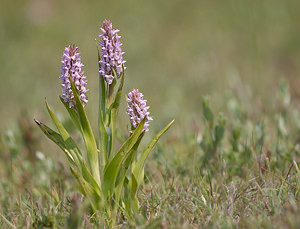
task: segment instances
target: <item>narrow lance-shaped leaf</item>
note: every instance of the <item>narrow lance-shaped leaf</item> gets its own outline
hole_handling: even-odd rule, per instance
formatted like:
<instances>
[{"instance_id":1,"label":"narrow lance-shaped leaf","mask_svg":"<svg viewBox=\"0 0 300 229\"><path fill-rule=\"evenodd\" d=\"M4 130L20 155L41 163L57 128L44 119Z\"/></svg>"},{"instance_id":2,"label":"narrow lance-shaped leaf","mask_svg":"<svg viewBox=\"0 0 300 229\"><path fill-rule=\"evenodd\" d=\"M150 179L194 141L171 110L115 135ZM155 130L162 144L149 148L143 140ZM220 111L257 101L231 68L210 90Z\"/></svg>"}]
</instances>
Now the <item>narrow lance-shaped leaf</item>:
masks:
<instances>
[{"instance_id":1,"label":"narrow lance-shaped leaf","mask_svg":"<svg viewBox=\"0 0 300 229\"><path fill-rule=\"evenodd\" d=\"M111 116L111 133L110 148L108 158L109 156L109 158L113 156L113 149L115 141L116 133L116 121L120 104L120 103L122 92L124 81L124 70L123 68L123 73L121 76L121 81L118 90L116 94L115 99L112 105ZM116 78L116 75L115 76Z\"/></svg>"},{"instance_id":2,"label":"narrow lance-shaped leaf","mask_svg":"<svg viewBox=\"0 0 300 229\"><path fill-rule=\"evenodd\" d=\"M97 194L100 196L101 190L100 192L100 188L88 170L83 160L82 160L80 154L79 156L75 154L74 150L70 149L67 145L68 145L61 135L37 120L34 120L45 134L46 136L60 147L66 155L68 160L71 164L72 165L76 167L81 171L82 175L86 181L86 182L90 184Z\"/></svg>"},{"instance_id":3,"label":"narrow lance-shaped leaf","mask_svg":"<svg viewBox=\"0 0 300 229\"><path fill-rule=\"evenodd\" d=\"M136 195L137 190L139 185L138 186L137 180L134 174L132 172L131 180L130 185L131 183L131 189L130 193L132 209L135 211L133 212L138 212L139 206L138 201Z\"/></svg>"},{"instance_id":4,"label":"narrow lance-shaped leaf","mask_svg":"<svg viewBox=\"0 0 300 229\"><path fill-rule=\"evenodd\" d=\"M131 174L130 180L131 180L125 187L125 194L124 192L125 200L125 211L128 216L133 217L131 216L135 216L138 214L139 206L138 199L136 198L135 191L137 188L137 182L135 177L134 174Z\"/></svg>"},{"instance_id":5,"label":"narrow lance-shaped leaf","mask_svg":"<svg viewBox=\"0 0 300 229\"><path fill-rule=\"evenodd\" d=\"M69 149L74 151L74 152L78 159L79 160L81 161L82 159L81 155L82 155L78 147L75 142L70 136L68 132L66 130L62 124L58 119L57 117L50 108L46 100L45 99L45 103L48 111L51 117L51 118L58 130L66 144Z\"/></svg>"},{"instance_id":6,"label":"narrow lance-shaped leaf","mask_svg":"<svg viewBox=\"0 0 300 229\"><path fill-rule=\"evenodd\" d=\"M74 177L75 177L77 181L79 186L79 190L80 190L82 194L88 198L90 202L94 212L99 208L100 198L100 197L96 191L95 193L95 191L90 184L86 182L86 181L79 172L75 169L71 167L70 168L71 172Z\"/></svg>"},{"instance_id":7,"label":"narrow lance-shaped leaf","mask_svg":"<svg viewBox=\"0 0 300 229\"><path fill-rule=\"evenodd\" d=\"M132 174L131 178L131 182L128 185L126 189L129 189L127 190L126 191L125 210L127 215L133 217L133 219L137 219L135 218L139 217L139 203L137 197L133 191L132 193L132 190L137 189L137 183L134 175ZM130 184L130 188L128 187Z\"/></svg>"},{"instance_id":8,"label":"narrow lance-shaped leaf","mask_svg":"<svg viewBox=\"0 0 300 229\"><path fill-rule=\"evenodd\" d=\"M151 142L149 143L140 156L133 170L133 174L134 174L137 180L138 186L141 184L143 177L141 176L142 174L142 170L146 159L149 153L154 146L157 142L161 136L163 134L169 129L172 124L173 124L174 120L173 120L155 136Z\"/></svg>"},{"instance_id":9,"label":"narrow lance-shaped leaf","mask_svg":"<svg viewBox=\"0 0 300 229\"><path fill-rule=\"evenodd\" d=\"M76 96L80 98L80 104L76 104L79 106L81 103L86 104L88 100L86 94L86 77L83 75L81 59L78 52L78 48L74 45L70 45L65 48L62 58L61 76L60 78L62 82L62 94L60 98L67 110L74 123L84 136L84 133L76 110L75 104ZM74 152L76 163L80 173L86 181L94 186L99 189L99 185L94 185L97 184L90 173L87 168L84 160L78 147L69 134L60 122L56 116L51 110L47 103L46 104L49 113L51 117L62 137L66 145L70 152ZM76 86L76 91L72 90L72 80L80 84ZM75 93L75 99L73 98Z\"/></svg>"},{"instance_id":10,"label":"narrow lance-shaped leaf","mask_svg":"<svg viewBox=\"0 0 300 229\"><path fill-rule=\"evenodd\" d=\"M120 165L122 161L135 144L137 141L142 131L145 122L144 118L141 123L137 126L136 130L133 133L121 147L114 157L108 163L106 167L104 172L103 185L103 191L105 196L107 197L109 190L111 194L115 185L116 177L119 171Z\"/></svg>"},{"instance_id":11,"label":"narrow lance-shaped leaf","mask_svg":"<svg viewBox=\"0 0 300 229\"><path fill-rule=\"evenodd\" d=\"M65 107L71 118L74 123L78 129L82 132L82 127L81 129L80 121L78 115L74 109L69 107L69 106L68 102L64 102L64 100L60 97L59 97L61 101Z\"/></svg>"},{"instance_id":12,"label":"narrow lance-shaped leaf","mask_svg":"<svg viewBox=\"0 0 300 229\"><path fill-rule=\"evenodd\" d=\"M116 179L115 186L115 197L116 203L119 203L121 192L124 187L123 186L124 181L126 174L127 172L128 174L128 170L132 164L136 155L137 151L138 148L143 137L145 133L146 132L142 132L139 137L139 138L128 154L124 159L122 165L121 163L120 169L118 175Z\"/></svg>"},{"instance_id":13,"label":"narrow lance-shaped leaf","mask_svg":"<svg viewBox=\"0 0 300 229\"><path fill-rule=\"evenodd\" d=\"M68 160L72 165L77 166L74 160L75 156L76 155L73 155L69 152L63 139L60 134L56 132L50 128L46 126L46 125L35 119L34 120L47 137L57 145L61 148L67 157Z\"/></svg>"},{"instance_id":14,"label":"narrow lance-shaped leaf","mask_svg":"<svg viewBox=\"0 0 300 229\"><path fill-rule=\"evenodd\" d=\"M48 104L47 101L45 101L47 109L53 121L61 135L67 147L72 154L75 155L76 163L77 167L84 177L88 183L92 183L95 181L94 180L86 167L86 164L85 164L81 153L78 147L75 142L70 136L69 134L61 123L58 119L56 115L53 113ZM95 189L99 188L99 186L94 184ZM72 110L74 109L68 108ZM78 120L78 115L77 118Z\"/></svg>"},{"instance_id":15,"label":"narrow lance-shaped leaf","mask_svg":"<svg viewBox=\"0 0 300 229\"><path fill-rule=\"evenodd\" d=\"M91 172L100 187L101 182L99 170L98 153L96 142L91 127L84 109L77 92L77 90L74 83L70 77L71 86L72 88L72 92L73 92L80 121L82 129L83 137L86 145L88 161L91 169Z\"/></svg>"}]
</instances>

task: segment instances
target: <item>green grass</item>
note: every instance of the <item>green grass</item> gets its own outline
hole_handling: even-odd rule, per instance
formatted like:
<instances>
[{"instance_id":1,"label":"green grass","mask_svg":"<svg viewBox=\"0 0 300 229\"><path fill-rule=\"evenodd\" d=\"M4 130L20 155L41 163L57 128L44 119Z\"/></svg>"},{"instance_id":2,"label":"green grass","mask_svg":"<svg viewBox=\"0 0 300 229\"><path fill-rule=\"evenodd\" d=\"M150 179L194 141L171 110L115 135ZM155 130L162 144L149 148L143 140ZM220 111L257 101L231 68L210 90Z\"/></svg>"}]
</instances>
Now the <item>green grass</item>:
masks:
<instances>
[{"instance_id":1,"label":"green grass","mask_svg":"<svg viewBox=\"0 0 300 229\"><path fill-rule=\"evenodd\" d=\"M21 1L18 5L4 0L0 8L0 73L1 77L0 92L0 199L0 228L60 227L65 228L94 228L109 222L107 218L98 219L90 214L88 206L78 191L63 155L55 145L47 140L34 125L33 118L41 117L44 123L50 120L44 108L44 96L52 104L64 124L72 131L71 123L59 102L60 87L59 83L60 59L64 47L72 42L79 46L89 87L89 103L86 107L92 126L96 128L97 86L97 56L94 38L98 36L101 20L109 18L120 31L127 62L125 93L135 87L144 92L150 106L150 111L154 118L145 142L169 120L175 118L176 122L151 153L146 165L144 184L139 191L140 213L135 222L119 218L120 227L179 228L297 228L300 223L300 206L299 202L300 182L300 133L299 94L300 51L298 26L300 7L299 1L259 0L240 1L236 0L220 1L150 1L143 3L139 1L114 1L110 2L90 1L86 3L78 1L49 1L47 7L36 3L40 1ZM120 109L121 135L125 134L127 121L124 97ZM203 106L204 95L208 95L210 106ZM75 131L73 137L83 144Z\"/></svg>"},{"instance_id":2,"label":"green grass","mask_svg":"<svg viewBox=\"0 0 300 229\"><path fill-rule=\"evenodd\" d=\"M266 115L261 107L256 106L255 117L248 116L241 107L239 102L233 97L224 99L224 103L228 102L228 110L218 117L211 107L207 98L202 110L207 112L199 115L199 119L190 132L183 132L178 125L161 140L146 164L144 184L139 192L140 214L135 222L120 218L119 223L125 227L138 226L153 228L180 227L230 228L234 227L247 228L298 228L300 208L299 202L300 182L299 160L300 156L299 140L300 120L299 113L290 97L287 83L283 80L275 94L276 106L272 115ZM88 228L107 223L105 217L99 221L89 214L88 207L76 190L76 185L63 161L34 152L42 148L39 144L39 133L32 129L25 117L16 130L6 135L2 140L1 177L0 193L6 193L0 197L0 225L5 228L11 225L32 227L47 226L51 227ZM221 130L224 126L224 135Z\"/></svg>"}]
</instances>

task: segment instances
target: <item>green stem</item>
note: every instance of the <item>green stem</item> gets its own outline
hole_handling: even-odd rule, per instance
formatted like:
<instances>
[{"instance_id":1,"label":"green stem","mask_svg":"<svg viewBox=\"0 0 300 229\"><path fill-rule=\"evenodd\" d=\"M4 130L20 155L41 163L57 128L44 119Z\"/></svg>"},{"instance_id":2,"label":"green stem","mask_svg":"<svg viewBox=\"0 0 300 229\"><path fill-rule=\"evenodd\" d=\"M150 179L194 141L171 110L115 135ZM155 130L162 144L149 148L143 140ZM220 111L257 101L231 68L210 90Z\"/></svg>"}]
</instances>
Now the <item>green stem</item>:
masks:
<instances>
[{"instance_id":1,"label":"green stem","mask_svg":"<svg viewBox=\"0 0 300 229\"><path fill-rule=\"evenodd\" d=\"M103 178L103 174L107 158L107 144L108 138L105 126L106 110L106 102L105 104L106 98L106 91L105 84L104 80L102 76L99 76L99 107L98 126L99 136L99 140L100 160L100 170L101 178Z\"/></svg>"},{"instance_id":2,"label":"green stem","mask_svg":"<svg viewBox=\"0 0 300 229\"><path fill-rule=\"evenodd\" d=\"M112 83L110 86L109 84L108 91L108 107L110 107L113 102L113 98L114 86Z\"/></svg>"}]
</instances>

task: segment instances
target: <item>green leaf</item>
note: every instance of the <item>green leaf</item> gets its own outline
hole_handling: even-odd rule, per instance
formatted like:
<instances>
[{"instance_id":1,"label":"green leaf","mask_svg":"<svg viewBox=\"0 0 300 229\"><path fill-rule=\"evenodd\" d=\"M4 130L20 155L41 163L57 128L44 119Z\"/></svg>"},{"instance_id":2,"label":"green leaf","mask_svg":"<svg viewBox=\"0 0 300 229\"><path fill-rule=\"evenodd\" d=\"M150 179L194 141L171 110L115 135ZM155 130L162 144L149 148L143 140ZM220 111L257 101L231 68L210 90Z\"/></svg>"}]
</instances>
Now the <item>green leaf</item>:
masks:
<instances>
[{"instance_id":1,"label":"green leaf","mask_svg":"<svg viewBox=\"0 0 300 229\"><path fill-rule=\"evenodd\" d=\"M105 166L107 159L107 154L108 136L104 123L104 120L100 119L98 124L99 132L99 140L100 158L100 168L101 174L103 177L103 174Z\"/></svg>"},{"instance_id":2,"label":"green leaf","mask_svg":"<svg viewBox=\"0 0 300 229\"><path fill-rule=\"evenodd\" d=\"M91 183L93 179L92 179L90 174L87 169L85 164L81 153L78 147L75 142L70 136L69 134L58 119L56 115L53 113L48 104L47 101L45 101L47 109L53 121L62 137L67 147L72 154L76 156L75 161L76 165L79 170L83 175L87 182Z\"/></svg>"},{"instance_id":3,"label":"green leaf","mask_svg":"<svg viewBox=\"0 0 300 229\"><path fill-rule=\"evenodd\" d=\"M118 110L114 108L112 108L110 115L111 113L111 131L110 140L109 144L110 142L109 148L108 155L107 155L110 160L114 155L113 154L115 139L116 127L116 121L118 113Z\"/></svg>"},{"instance_id":4,"label":"green leaf","mask_svg":"<svg viewBox=\"0 0 300 229\"><path fill-rule=\"evenodd\" d=\"M62 136L64 136L64 140L70 152L74 152L78 159L76 163L77 167L84 178L88 183L92 185L95 190L99 195L100 197L100 187L92 176L86 165L84 161L81 153L75 142L70 136L54 114L50 109L46 101L46 105L49 112L51 116L53 121L56 125L58 129ZM75 124L77 123L78 128L80 128L82 133L82 128L81 128L78 116L75 110L71 108L69 108L68 103L64 103L62 99L61 100L65 106L69 113Z\"/></svg>"},{"instance_id":5,"label":"green leaf","mask_svg":"<svg viewBox=\"0 0 300 229\"><path fill-rule=\"evenodd\" d=\"M209 100L206 96L203 100L202 104L203 110L203 114L205 118L206 121L208 121L210 129L212 129L214 124L214 117L213 113L210 108L210 105Z\"/></svg>"},{"instance_id":6,"label":"green leaf","mask_svg":"<svg viewBox=\"0 0 300 229\"><path fill-rule=\"evenodd\" d=\"M74 152L77 157L79 161L82 161L81 153L78 147L75 142L70 136L68 132L66 130L62 124L58 119L56 115L53 113L48 104L46 100L45 99L45 103L48 111L50 115L52 120L57 128L60 134L65 142L67 147Z\"/></svg>"},{"instance_id":7,"label":"green leaf","mask_svg":"<svg viewBox=\"0 0 300 229\"><path fill-rule=\"evenodd\" d=\"M74 176L78 183L79 189L82 194L88 198L91 204L94 211L95 213L96 209L99 209L100 197L100 196L95 190L83 177L77 170L71 167L70 168L71 172L73 176Z\"/></svg>"},{"instance_id":8,"label":"green leaf","mask_svg":"<svg viewBox=\"0 0 300 229\"><path fill-rule=\"evenodd\" d=\"M139 207L138 198L137 200L136 194L138 187L137 179L136 178L134 174L132 173L130 182L129 184L131 189L130 192L130 199L131 209L132 209L134 213L138 213Z\"/></svg>"},{"instance_id":9,"label":"green leaf","mask_svg":"<svg viewBox=\"0 0 300 229\"><path fill-rule=\"evenodd\" d=\"M120 78L121 78L121 81L117 92L115 98L113 105L113 108L118 109L120 104L122 92L123 87L124 83L124 77L125 79L124 72L124 66L123 68L123 72Z\"/></svg>"},{"instance_id":10,"label":"green leaf","mask_svg":"<svg viewBox=\"0 0 300 229\"><path fill-rule=\"evenodd\" d=\"M139 137L139 138L135 144L130 151L130 153L126 157L124 162L124 166L127 170L133 162L133 161L137 154L137 151L141 141L145 134L145 132L142 132Z\"/></svg>"},{"instance_id":11,"label":"green leaf","mask_svg":"<svg viewBox=\"0 0 300 229\"><path fill-rule=\"evenodd\" d=\"M68 160L72 165L76 167L81 171L82 175L86 181L88 183L92 186L96 193L100 196L101 191L99 186L88 170L83 160L79 160L77 159L77 155L75 155L75 152L67 147L68 144L66 142L61 135L37 120L34 120L45 134L46 136L60 147L66 155Z\"/></svg>"},{"instance_id":12,"label":"green leaf","mask_svg":"<svg viewBox=\"0 0 300 229\"><path fill-rule=\"evenodd\" d=\"M134 197L137 191L138 185L137 179L136 178L134 174L132 172L131 176L130 185L131 183L130 187L131 185L131 191L130 189L131 193L130 191L132 197Z\"/></svg>"},{"instance_id":13,"label":"green leaf","mask_svg":"<svg viewBox=\"0 0 300 229\"><path fill-rule=\"evenodd\" d=\"M47 137L61 148L65 154L66 154L67 158L72 165L77 166L74 160L75 156L76 155L72 155L72 154L67 148L65 142L60 134L56 132L39 121L34 119L34 120Z\"/></svg>"},{"instance_id":14,"label":"green leaf","mask_svg":"<svg viewBox=\"0 0 300 229\"><path fill-rule=\"evenodd\" d=\"M61 101L65 107L69 114L72 120L78 129L82 132L82 128L81 127L79 118L77 113L75 109L69 107L69 103L65 102L64 101L61 97L59 97Z\"/></svg>"},{"instance_id":15,"label":"green leaf","mask_svg":"<svg viewBox=\"0 0 300 229\"><path fill-rule=\"evenodd\" d=\"M134 158L136 158L137 152L137 150L143 137L145 134L145 132L142 132L139 137L137 141L130 151L129 152L124 158L123 162L120 167L120 170L118 176L117 175L116 186L119 182L123 182L124 178L125 177L128 170L134 161Z\"/></svg>"},{"instance_id":16,"label":"green leaf","mask_svg":"<svg viewBox=\"0 0 300 229\"><path fill-rule=\"evenodd\" d=\"M96 142L91 127L84 109L80 99L78 93L77 89L70 76L71 88L72 86L72 92L73 92L80 121L81 124L83 137L86 145L88 161L91 169L91 172L96 181L99 185L99 187L101 183L99 170L98 153Z\"/></svg>"},{"instance_id":17,"label":"green leaf","mask_svg":"<svg viewBox=\"0 0 300 229\"><path fill-rule=\"evenodd\" d=\"M123 73L121 76L121 81L118 90L116 94L115 99L112 105L111 114L111 131L112 129L111 136L110 145L110 149L108 157L109 157L113 156L112 151L113 153L113 147L115 142L116 134L116 121L120 104L120 103L122 92L123 87L124 83L124 67L123 69Z\"/></svg>"},{"instance_id":18,"label":"green leaf","mask_svg":"<svg viewBox=\"0 0 300 229\"><path fill-rule=\"evenodd\" d=\"M137 127L133 133L121 147L117 153L115 155L107 164L104 171L103 186L103 190L105 197L107 197L109 191L112 195L112 192L115 186L116 177L119 171L121 163L126 156L135 144L137 141L141 133L144 126L145 121L145 117Z\"/></svg>"},{"instance_id":19,"label":"green leaf","mask_svg":"<svg viewBox=\"0 0 300 229\"><path fill-rule=\"evenodd\" d=\"M139 137L139 138L128 154L124 159L123 161L124 161L120 166L120 167L118 175L116 179L115 185L116 189L115 194L115 199L117 203L119 203L121 192L121 191L123 187L124 180L128 171L128 170L132 164L135 157L137 153L137 150L143 137L145 133L146 132L142 132Z\"/></svg>"},{"instance_id":20,"label":"green leaf","mask_svg":"<svg viewBox=\"0 0 300 229\"><path fill-rule=\"evenodd\" d=\"M132 172L129 184L126 188L127 189L129 185L129 189L130 190L126 190L125 194L125 198L126 204L125 210L127 214L127 215L131 216L132 215L138 215L139 205L138 198L137 200L136 194L138 186L137 180L134 174Z\"/></svg>"},{"instance_id":21,"label":"green leaf","mask_svg":"<svg viewBox=\"0 0 300 229\"><path fill-rule=\"evenodd\" d=\"M82 167L82 175L84 179L85 179L87 183L89 183L96 193L100 196L101 196L101 190L98 184L87 168L85 165L83 166Z\"/></svg>"},{"instance_id":22,"label":"green leaf","mask_svg":"<svg viewBox=\"0 0 300 229\"><path fill-rule=\"evenodd\" d=\"M137 161L133 170L133 174L134 174L137 180L138 186L140 185L143 179L143 175L142 170L144 166L145 161L149 153L154 146L162 135L169 129L172 124L173 124L174 120L173 120L155 136L152 140L147 146L142 153Z\"/></svg>"},{"instance_id":23,"label":"green leaf","mask_svg":"<svg viewBox=\"0 0 300 229\"><path fill-rule=\"evenodd\" d=\"M101 171L100 169L101 177L102 177L106 162L108 157L107 158L107 153L108 135L106 131L105 125L106 121L105 122L106 116L106 90L105 81L103 77L104 76L99 75L99 104L98 125L99 142L100 156L100 165ZM97 45L98 57L98 64L101 59L98 47ZM99 68L100 70L101 66L99 63Z\"/></svg>"},{"instance_id":24,"label":"green leaf","mask_svg":"<svg viewBox=\"0 0 300 229\"><path fill-rule=\"evenodd\" d=\"M218 116L218 121L217 125L216 125L214 130L215 142L214 141L215 147L216 147L218 143L220 143L222 140L224 136L226 121L226 120L223 114L220 113Z\"/></svg>"}]
</instances>

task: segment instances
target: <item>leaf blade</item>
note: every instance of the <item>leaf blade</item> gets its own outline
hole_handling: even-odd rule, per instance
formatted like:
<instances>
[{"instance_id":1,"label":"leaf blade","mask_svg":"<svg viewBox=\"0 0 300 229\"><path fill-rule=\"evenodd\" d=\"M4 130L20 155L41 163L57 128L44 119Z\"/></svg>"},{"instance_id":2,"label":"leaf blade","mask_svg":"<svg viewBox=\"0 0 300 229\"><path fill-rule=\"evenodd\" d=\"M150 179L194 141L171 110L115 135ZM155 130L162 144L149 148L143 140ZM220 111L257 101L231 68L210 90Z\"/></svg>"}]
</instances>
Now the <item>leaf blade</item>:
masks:
<instances>
[{"instance_id":1,"label":"leaf blade","mask_svg":"<svg viewBox=\"0 0 300 229\"><path fill-rule=\"evenodd\" d=\"M142 174L142 170L146 159L151 150L157 142L162 135L169 129L174 122L174 120L172 120L169 124L158 133L147 146L143 151L134 167L133 172L134 173L136 180L137 178L138 188L141 183L143 177L141 176Z\"/></svg>"},{"instance_id":2,"label":"leaf blade","mask_svg":"<svg viewBox=\"0 0 300 229\"><path fill-rule=\"evenodd\" d=\"M74 97L76 103L76 107L78 112L79 118L81 124L82 130L82 134L86 145L88 162L91 169L92 176L94 177L100 187L101 182L100 178L98 158L98 152L96 142L88 119L80 99L78 94L77 89L74 83L70 77L71 86Z\"/></svg>"},{"instance_id":3,"label":"leaf blade","mask_svg":"<svg viewBox=\"0 0 300 229\"><path fill-rule=\"evenodd\" d=\"M35 119L34 120L47 137L62 149L65 154L66 154L67 158L72 165L77 166L74 160L74 155L71 154L68 150L63 139L60 134L56 132L44 124L39 121Z\"/></svg>"},{"instance_id":4,"label":"leaf blade","mask_svg":"<svg viewBox=\"0 0 300 229\"><path fill-rule=\"evenodd\" d=\"M104 172L103 185L103 191L105 196L107 197L108 193L108 191L112 192L114 185L115 185L116 177L119 171L120 165L124 158L135 144L137 141L142 131L145 121L145 117L140 124L137 127L133 133L122 146L121 146L119 150L111 160L110 160L105 168Z\"/></svg>"}]
</instances>

